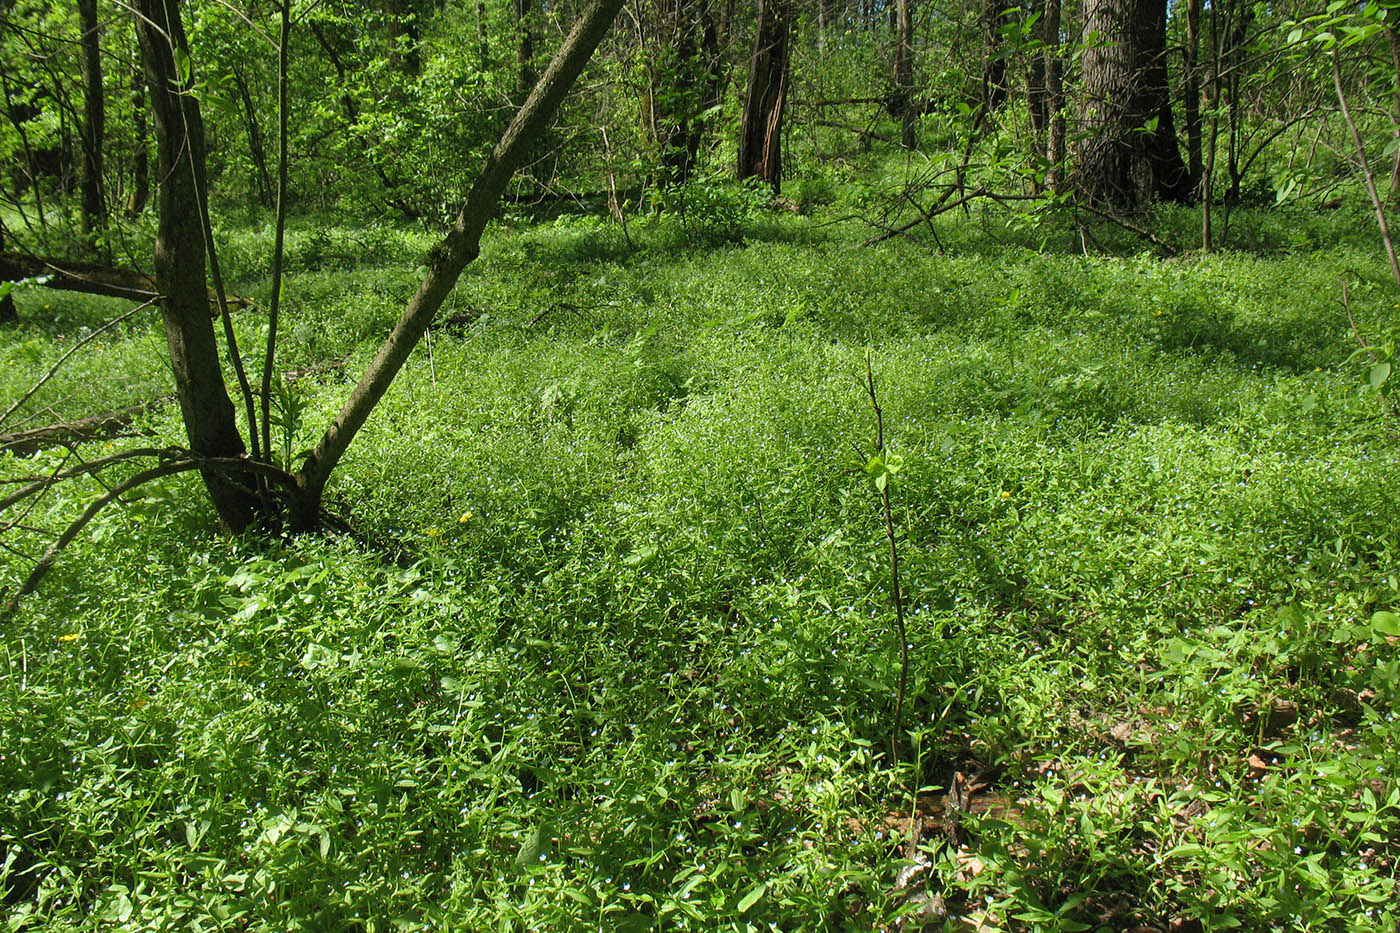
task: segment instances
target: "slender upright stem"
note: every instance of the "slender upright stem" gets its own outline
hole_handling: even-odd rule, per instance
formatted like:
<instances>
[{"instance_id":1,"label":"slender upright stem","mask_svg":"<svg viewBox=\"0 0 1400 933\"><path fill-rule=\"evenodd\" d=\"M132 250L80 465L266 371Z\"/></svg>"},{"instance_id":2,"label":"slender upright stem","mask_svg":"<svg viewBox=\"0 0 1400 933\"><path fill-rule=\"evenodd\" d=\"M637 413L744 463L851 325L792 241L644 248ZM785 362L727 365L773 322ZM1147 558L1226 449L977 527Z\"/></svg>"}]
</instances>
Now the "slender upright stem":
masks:
<instances>
[{"instance_id":1,"label":"slender upright stem","mask_svg":"<svg viewBox=\"0 0 1400 933\"><path fill-rule=\"evenodd\" d=\"M1355 148L1363 182L1374 210L1394 281L1400 287L1400 267L1388 225L1383 203L1376 187L1374 175L1356 124L1352 116L1342 84L1340 68L1336 55L1332 59L1334 86L1342 114Z\"/></svg>"},{"instance_id":2,"label":"slender upright stem","mask_svg":"<svg viewBox=\"0 0 1400 933\"><path fill-rule=\"evenodd\" d=\"M895 610L897 634L899 638L901 668L896 697L892 733L890 738L892 763L897 766L899 762L899 739L902 732L903 708L906 695L909 670L909 648L901 594L899 570L899 558L893 519L888 477L880 489L891 571L891 592ZM866 358L866 390L876 418L876 454L884 454L883 414L878 399L869 352Z\"/></svg>"},{"instance_id":3,"label":"slender upright stem","mask_svg":"<svg viewBox=\"0 0 1400 933\"><path fill-rule=\"evenodd\" d=\"M262 434L262 448L271 457L270 418L271 385L274 367L282 285L288 175L288 54L290 30L289 0L283 0L281 7L281 25L278 54L279 143L273 271L269 311L268 331L261 386Z\"/></svg>"}]
</instances>

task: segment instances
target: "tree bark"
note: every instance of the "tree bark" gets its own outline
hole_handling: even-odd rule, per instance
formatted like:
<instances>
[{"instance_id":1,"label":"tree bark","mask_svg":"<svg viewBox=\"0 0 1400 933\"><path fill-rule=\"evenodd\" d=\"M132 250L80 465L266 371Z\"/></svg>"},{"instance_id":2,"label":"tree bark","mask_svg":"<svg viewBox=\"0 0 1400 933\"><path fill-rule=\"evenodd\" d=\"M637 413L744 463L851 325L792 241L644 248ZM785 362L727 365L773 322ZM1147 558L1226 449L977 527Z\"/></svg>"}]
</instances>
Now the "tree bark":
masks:
<instances>
[{"instance_id":1,"label":"tree bark","mask_svg":"<svg viewBox=\"0 0 1400 933\"><path fill-rule=\"evenodd\" d=\"M257 116L257 109L252 97L250 88L241 68L235 63L230 65L230 72L241 102L250 159L253 164L256 187L260 203L265 207L270 208L274 206L274 198L273 183L268 166L263 135Z\"/></svg>"},{"instance_id":2,"label":"tree bark","mask_svg":"<svg viewBox=\"0 0 1400 933\"><path fill-rule=\"evenodd\" d=\"M648 94L651 104L644 120L653 135L663 172L664 183L673 185L684 184L694 172L709 120L702 115L722 101L725 79L724 62L720 47L719 25L709 0L684 0L668 15L674 18L671 29L663 29L657 40L675 48L673 64L659 69Z\"/></svg>"},{"instance_id":3,"label":"tree bark","mask_svg":"<svg viewBox=\"0 0 1400 933\"><path fill-rule=\"evenodd\" d=\"M780 193L782 172L781 135L787 92L789 67L789 43L791 11L786 0L760 0L755 45L750 64L750 72L738 148L738 175L740 179L758 177L767 182L776 194Z\"/></svg>"},{"instance_id":4,"label":"tree bark","mask_svg":"<svg viewBox=\"0 0 1400 933\"><path fill-rule=\"evenodd\" d=\"M106 211L103 190L103 154L105 130L105 113L100 48L101 31L97 16L97 0L77 0L80 26L80 68L84 97L84 122L82 127L83 171L81 186L81 221L83 233L90 233L106 226Z\"/></svg>"},{"instance_id":5,"label":"tree bark","mask_svg":"<svg viewBox=\"0 0 1400 933\"><path fill-rule=\"evenodd\" d=\"M193 453L205 458L241 458L246 452L222 374L207 291L205 240L200 207L205 196L205 142L202 120L193 85L187 41L176 0L133 0L157 136L157 171L160 177L159 216L154 262L169 351L184 423ZM256 502L248 480L226 470L204 469L201 474L221 522L231 531L240 532L254 520ZM177 66L176 50L184 67Z\"/></svg>"},{"instance_id":6,"label":"tree bark","mask_svg":"<svg viewBox=\"0 0 1400 933\"><path fill-rule=\"evenodd\" d=\"M1165 33L1167 0L1087 0L1084 25L1082 139L1078 149L1076 186L1088 200L1128 207L1155 197L1180 202L1189 196L1189 177L1177 145L1167 79Z\"/></svg>"},{"instance_id":7,"label":"tree bark","mask_svg":"<svg viewBox=\"0 0 1400 933\"><path fill-rule=\"evenodd\" d=\"M428 272L370 366L295 477L299 491L291 516L293 527L303 529L315 526L325 485L343 455L408 358L465 267L478 255L480 238L508 182L526 154L546 130L557 109L620 10L623 0L591 0L482 168L449 234L430 251Z\"/></svg>"},{"instance_id":8,"label":"tree bark","mask_svg":"<svg viewBox=\"0 0 1400 933\"><path fill-rule=\"evenodd\" d=\"M532 0L513 0L519 33L517 48L517 92L522 99L535 84L534 55L535 36Z\"/></svg>"},{"instance_id":9,"label":"tree bark","mask_svg":"<svg viewBox=\"0 0 1400 933\"><path fill-rule=\"evenodd\" d=\"M17 309L12 295L7 292L0 300L0 324L14 324L18 323ZM4 240L4 226L0 223L0 250L3 250ZM13 280L6 277L0 271L0 281L6 281ZM15 279L24 278L27 276L15 276Z\"/></svg>"}]
</instances>

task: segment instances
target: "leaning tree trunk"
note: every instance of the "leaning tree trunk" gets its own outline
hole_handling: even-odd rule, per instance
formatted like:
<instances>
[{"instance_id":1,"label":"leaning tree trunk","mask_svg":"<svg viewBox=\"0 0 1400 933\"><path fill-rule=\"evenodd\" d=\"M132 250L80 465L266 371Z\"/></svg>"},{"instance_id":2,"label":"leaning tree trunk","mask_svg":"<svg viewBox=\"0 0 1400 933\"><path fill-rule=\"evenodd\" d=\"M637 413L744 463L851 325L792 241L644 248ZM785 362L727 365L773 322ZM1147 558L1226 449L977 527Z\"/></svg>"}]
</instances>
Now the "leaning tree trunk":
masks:
<instances>
[{"instance_id":1,"label":"leaning tree trunk","mask_svg":"<svg viewBox=\"0 0 1400 933\"><path fill-rule=\"evenodd\" d=\"M770 184L775 194L780 193L782 169L781 158L781 135L787 92L791 11L786 0L760 0L754 52L751 59L749 80L738 146L738 178L759 177Z\"/></svg>"},{"instance_id":2,"label":"leaning tree trunk","mask_svg":"<svg viewBox=\"0 0 1400 933\"><path fill-rule=\"evenodd\" d=\"M241 458L245 450L222 374L206 284L206 251L200 206L205 195L205 142L202 120L189 69L176 68L176 51L189 62L188 46L176 0L133 0L157 136L157 172L160 179L157 234L154 266L177 393L192 452L202 457ZM207 469L201 472L221 522L232 531L241 531L253 521L256 502L249 483L226 471Z\"/></svg>"},{"instance_id":3,"label":"leaning tree trunk","mask_svg":"<svg viewBox=\"0 0 1400 933\"><path fill-rule=\"evenodd\" d=\"M105 113L100 48L100 28L97 16L97 0L77 0L80 28L80 68L84 97L84 121L81 131L83 158L83 172L81 184L81 220L83 233L89 233L105 226L106 214L102 185L103 175L103 152L105 129Z\"/></svg>"},{"instance_id":4,"label":"leaning tree trunk","mask_svg":"<svg viewBox=\"0 0 1400 933\"><path fill-rule=\"evenodd\" d=\"M295 477L299 493L292 505L292 527L305 530L316 525L325 485L353 440L421 338L467 264L478 256L480 238L514 172L548 127L559 106L622 7L623 0L592 0L583 13L486 161L448 235L429 251L429 270L371 364Z\"/></svg>"},{"instance_id":5,"label":"leaning tree trunk","mask_svg":"<svg viewBox=\"0 0 1400 933\"><path fill-rule=\"evenodd\" d=\"M1165 30L1167 0L1087 0L1084 25L1082 137L1077 152L1076 185L1083 196L1091 200L1121 206L1135 205L1154 197L1178 201L1189 198L1190 180L1177 146L1167 80Z\"/></svg>"}]
</instances>

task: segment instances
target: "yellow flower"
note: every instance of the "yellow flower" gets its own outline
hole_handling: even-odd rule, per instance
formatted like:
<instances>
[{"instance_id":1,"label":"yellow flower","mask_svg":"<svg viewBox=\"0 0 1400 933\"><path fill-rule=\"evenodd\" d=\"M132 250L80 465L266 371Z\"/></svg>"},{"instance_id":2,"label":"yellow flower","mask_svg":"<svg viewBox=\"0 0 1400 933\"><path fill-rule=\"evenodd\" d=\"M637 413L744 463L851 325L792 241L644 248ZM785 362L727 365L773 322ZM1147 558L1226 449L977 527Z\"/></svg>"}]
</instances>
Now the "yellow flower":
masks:
<instances>
[{"instance_id":1,"label":"yellow flower","mask_svg":"<svg viewBox=\"0 0 1400 933\"><path fill-rule=\"evenodd\" d=\"M59 642L70 642L78 640L81 636L77 633L68 633L58 637Z\"/></svg>"},{"instance_id":2,"label":"yellow flower","mask_svg":"<svg viewBox=\"0 0 1400 933\"><path fill-rule=\"evenodd\" d=\"M432 537L440 537L442 533L436 526L431 526L433 527L428 528L426 532L427 536Z\"/></svg>"},{"instance_id":3,"label":"yellow flower","mask_svg":"<svg viewBox=\"0 0 1400 933\"><path fill-rule=\"evenodd\" d=\"M148 705L148 701L144 698L137 698L131 704L134 709L141 709Z\"/></svg>"},{"instance_id":4,"label":"yellow flower","mask_svg":"<svg viewBox=\"0 0 1400 933\"><path fill-rule=\"evenodd\" d=\"M1000 494L1000 498L1004 500L1010 499L1013 495L1008 491L1002 491Z\"/></svg>"},{"instance_id":5,"label":"yellow flower","mask_svg":"<svg viewBox=\"0 0 1400 933\"><path fill-rule=\"evenodd\" d=\"M472 518L472 513L469 509L468 511L464 512L458 520L459 525L460 524L468 522Z\"/></svg>"}]
</instances>

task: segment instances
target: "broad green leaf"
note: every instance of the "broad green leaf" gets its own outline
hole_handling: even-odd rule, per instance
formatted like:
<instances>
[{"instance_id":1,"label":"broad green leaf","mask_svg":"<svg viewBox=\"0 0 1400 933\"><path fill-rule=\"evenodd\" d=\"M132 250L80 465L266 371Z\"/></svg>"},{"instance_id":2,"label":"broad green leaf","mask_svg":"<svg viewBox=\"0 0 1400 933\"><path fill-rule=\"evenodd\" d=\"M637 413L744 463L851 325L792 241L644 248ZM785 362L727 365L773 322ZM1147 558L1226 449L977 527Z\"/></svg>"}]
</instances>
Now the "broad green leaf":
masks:
<instances>
[{"instance_id":1,"label":"broad green leaf","mask_svg":"<svg viewBox=\"0 0 1400 933\"><path fill-rule=\"evenodd\" d=\"M1384 636L1400 636L1400 614L1389 611L1377 611L1371 618L1371 630L1377 634Z\"/></svg>"},{"instance_id":2,"label":"broad green leaf","mask_svg":"<svg viewBox=\"0 0 1400 933\"><path fill-rule=\"evenodd\" d=\"M739 901L736 906L737 913L743 914L757 903L767 891L767 883L763 882L748 891Z\"/></svg>"},{"instance_id":3,"label":"broad green leaf","mask_svg":"<svg viewBox=\"0 0 1400 933\"><path fill-rule=\"evenodd\" d=\"M1369 385L1372 389L1379 390L1387 381L1390 377L1393 369L1392 364L1388 361L1382 361L1372 364L1369 369L1368 378Z\"/></svg>"}]
</instances>

